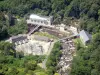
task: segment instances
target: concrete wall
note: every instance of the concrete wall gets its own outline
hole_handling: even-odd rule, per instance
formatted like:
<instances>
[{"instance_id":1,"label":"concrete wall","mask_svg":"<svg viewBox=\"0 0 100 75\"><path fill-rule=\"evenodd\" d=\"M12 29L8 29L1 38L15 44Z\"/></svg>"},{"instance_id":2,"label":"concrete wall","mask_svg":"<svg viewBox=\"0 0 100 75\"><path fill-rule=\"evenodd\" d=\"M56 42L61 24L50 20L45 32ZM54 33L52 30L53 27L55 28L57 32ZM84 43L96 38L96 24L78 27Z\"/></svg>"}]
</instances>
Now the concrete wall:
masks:
<instances>
[{"instance_id":1,"label":"concrete wall","mask_svg":"<svg viewBox=\"0 0 100 75\"><path fill-rule=\"evenodd\" d=\"M45 19L47 20L38 19L34 19L30 18L26 20L27 22L27 24L31 24L42 25L52 25L53 19L53 17L51 16L47 18Z\"/></svg>"}]
</instances>

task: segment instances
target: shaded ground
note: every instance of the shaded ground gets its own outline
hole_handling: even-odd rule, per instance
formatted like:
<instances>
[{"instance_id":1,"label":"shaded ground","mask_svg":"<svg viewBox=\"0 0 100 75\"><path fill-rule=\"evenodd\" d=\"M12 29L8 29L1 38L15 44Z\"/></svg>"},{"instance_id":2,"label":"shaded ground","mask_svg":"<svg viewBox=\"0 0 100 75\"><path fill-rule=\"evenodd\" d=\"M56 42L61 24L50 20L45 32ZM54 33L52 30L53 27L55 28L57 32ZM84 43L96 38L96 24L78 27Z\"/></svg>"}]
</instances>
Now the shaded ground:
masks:
<instances>
[{"instance_id":1,"label":"shaded ground","mask_svg":"<svg viewBox=\"0 0 100 75\"><path fill-rule=\"evenodd\" d=\"M51 52L54 45L56 41L52 42L51 43L51 44L47 53L47 55L45 59L42 63L42 68L46 69L46 63Z\"/></svg>"}]
</instances>

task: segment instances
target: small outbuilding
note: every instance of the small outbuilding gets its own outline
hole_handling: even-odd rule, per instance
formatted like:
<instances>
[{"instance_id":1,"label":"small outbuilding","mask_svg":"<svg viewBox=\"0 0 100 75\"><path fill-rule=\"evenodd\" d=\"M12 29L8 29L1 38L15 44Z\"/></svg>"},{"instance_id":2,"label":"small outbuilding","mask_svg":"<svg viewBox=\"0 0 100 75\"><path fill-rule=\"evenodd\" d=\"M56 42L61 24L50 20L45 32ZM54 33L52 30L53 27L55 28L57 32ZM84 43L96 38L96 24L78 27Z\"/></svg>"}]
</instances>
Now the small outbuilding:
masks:
<instances>
[{"instance_id":1,"label":"small outbuilding","mask_svg":"<svg viewBox=\"0 0 100 75\"><path fill-rule=\"evenodd\" d=\"M10 42L16 44L14 45L18 45L24 43L28 41L27 36L26 34L19 34L19 35L11 37L10 40Z\"/></svg>"},{"instance_id":2,"label":"small outbuilding","mask_svg":"<svg viewBox=\"0 0 100 75\"><path fill-rule=\"evenodd\" d=\"M45 36L35 35L34 34L34 39L39 41L43 41L48 42L51 40L49 38Z\"/></svg>"},{"instance_id":3,"label":"small outbuilding","mask_svg":"<svg viewBox=\"0 0 100 75\"><path fill-rule=\"evenodd\" d=\"M80 31L79 35L81 40L85 46L86 45L90 42L91 38L92 40L92 35L87 32L88 31L83 30L81 31Z\"/></svg>"}]
</instances>

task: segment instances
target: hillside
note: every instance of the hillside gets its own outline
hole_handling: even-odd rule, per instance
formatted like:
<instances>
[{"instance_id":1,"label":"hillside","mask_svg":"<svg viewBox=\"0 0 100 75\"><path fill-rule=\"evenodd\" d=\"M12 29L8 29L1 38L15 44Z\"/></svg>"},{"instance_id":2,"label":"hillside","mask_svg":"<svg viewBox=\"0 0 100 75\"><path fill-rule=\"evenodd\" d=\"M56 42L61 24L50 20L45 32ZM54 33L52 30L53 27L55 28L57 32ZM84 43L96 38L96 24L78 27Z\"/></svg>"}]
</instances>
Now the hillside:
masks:
<instances>
[{"instance_id":1,"label":"hillside","mask_svg":"<svg viewBox=\"0 0 100 75\"><path fill-rule=\"evenodd\" d=\"M56 24L60 22L60 23L62 22L66 24L68 23L69 19L68 17L74 17L80 19L81 19L81 25L80 27L87 30L88 31L92 33L100 32L99 31L100 27L99 24L100 16L99 18L100 14L100 7L99 0L90 0L92 1L86 0L12 0L14 1L10 0L1 0L0 3L0 11L6 14L9 14L7 13L15 15L17 17L23 17L28 14L33 13L37 13L43 15L53 15L55 19L54 22Z\"/></svg>"},{"instance_id":2,"label":"hillside","mask_svg":"<svg viewBox=\"0 0 100 75\"><path fill-rule=\"evenodd\" d=\"M77 47L77 56L75 56L72 65L72 70L70 75L100 75L100 36L100 0L61 0L0 0L0 39L1 41L13 35L15 35L23 33L27 33L27 30L28 28L25 21L23 18L32 13L49 16L49 15L53 15L54 16L54 20L53 23L56 24L65 23L63 24L69 25L71 20L74 18L79 20L80 22L80 24L79 29L82 30L83 29L87 31L94 36L91 42L88 46L84 48L82 47L78 44ZM31 68L31 65L34 65L35 65L35 68L40 68L36 63L38 59L37 59L35 55L34 58L35 61L30 61L28 60L32 60L30 56L29 58L26 57L22 59L23 56L21 56L21 58L14 56L14 52L15 53L11 45L8 43L1 42L0 45L0 74L3 75L10 75L10 73L13 73L13 75L17 75L18 72L17 71L18 70L20 73L22 69L23 75L25 74L24 71L27 71L27 74L32 75L34 74L30 71L34 69L34 68ZM44 75L44 73L49 75L48 71L46 71L44 72L39 75ZM8 66L11 66L10 70L8 71ZM18 63L17 60L22 62L23 63ZM18 66L22 67L24 68L19 69ZM17 20L17 19L21 19L21 22ZM7 19L6 15L10 16ZM40 69L41 72L45 70L41 69ZM17 66L18 69L16 70L15 68ZM14 72L15 70L16 72L16 74L12 72ZM32 64L30 65L29 66L30 62ZM8 53L6 52L8 49ZM36 56L39 58L41 57ZM37 72L39 71L34 70ZM40 58L39 61L41 61ZM14 18L16 19L11 19ZM3 47L6 46L8 47ZM13 65L10 64L12 63ZM6 73L7 70L8 72ZM50 73L52 74L51 71ZM43 59L42 57L41 59ZM14 67L12 66L16 66ZM22 75L21 73L20 75ZM4 65L6 66L3 66Z\"/></svg>"}]
</instances>

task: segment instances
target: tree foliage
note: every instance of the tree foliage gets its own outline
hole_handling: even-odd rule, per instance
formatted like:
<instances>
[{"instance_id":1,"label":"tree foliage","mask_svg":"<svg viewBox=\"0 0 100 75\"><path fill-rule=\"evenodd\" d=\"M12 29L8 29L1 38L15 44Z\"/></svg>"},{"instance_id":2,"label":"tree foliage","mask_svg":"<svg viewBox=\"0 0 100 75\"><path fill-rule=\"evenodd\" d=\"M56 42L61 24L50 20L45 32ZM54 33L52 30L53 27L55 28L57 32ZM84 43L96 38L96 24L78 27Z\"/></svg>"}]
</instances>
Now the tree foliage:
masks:
<instances>
[{"instance_id":1,"label":"tree foliage","mask_svg":"<svg viewBox=\"0 0 100 75\"><path fill-rule=\"evenodd\" d=\"M48 58L46 65L48 69L49 74L52 75L57 71L57 64L59 60L59 58L61 55L61 50L60 52L61 46L60 42L56 42L54 45L54 46L51 53Z\"/></svg>"},{"instance_id":2,"label":"tree foliage","mask_svg":"<svg viewBox=\"0 0 100 75\"><path fill-rule=\"evenodd\" d=\"M100 53L99 55L100 51L100 40L99 36L100 38L100 33L98 33L94 35L93 38L93 39L90 45L89 44L87 48L82 48L82 47L78 49L77 54L76 58L75 56L73 61L71 75L99 75L100 69Z\"/></svg>"},{"instance_id":3,"label":"tree foliage","mask_svg":"<svg viewBox=\"0 0 100 75\"><path fill-rule=\"evenodd\" d=\"M27 27L26 23L24 21L18 22L16 24L16 19L15 21L15 25L13 22L12 24L13 20L11 19L11 15L9 18L5 17L6 14L10 14L15 16L23 17L28 14L33 13L44 15L53 15L54 17L54 24L59 24L62 22L67 25L69 25L70 21L68 18L69 17L74 17L78 19L80 19L80 29L84 29L88 31L90 33L94 35L93 40L90 45L86 48L83 48L79 46L76 48L78 49L77 53L78 55L74 58L72 66L72 70L71 75L99 75L100 69L100 30L100 0L61 0L0 0L0 40L1 40L9 36L16 35L22 33L26 33ZM27 60L31 60L29 58L21 59L22 57L20 53L19 56L21 58L15 58L8 55L13 55L14 49L13 51L12 45L8 43L0 42L0 74L3 75L11 75L11 73L14 75L26 75L24 74L31 75L35 73L32 70L36 68L37 66L35 68L28 65L25 64L27 64L31 63L31 65L33 65L35 65L31 62L41 62L43 60L39 60L40 58L40 56L37 60L36 57L34 57L35 61L30 62ZM56 70L56 65L59 58L58 58L60 54L58 45L57 47L56 45L55 47L50 55L50 56L48 59L47 65L49 74L53 75ZM7 63L9 62L10 64L8 65L6 64L4 67L2 63ZM37 75L41 74L45 74L42 72L38 72ZM20 66L22 67L18 68L19 66L17 65L21 64ZM13 66L18 66L16 67L11 67ZM11 65L11 62L12 63L14 64ZM12 25L14 24L14 26ZM25 67L29 67L27 68ZM6 55L8 56L5 56ZM53 57L54 56L56 57ZM40 61L37 61L38 60Z\"/></svg>"}]
</instances>

